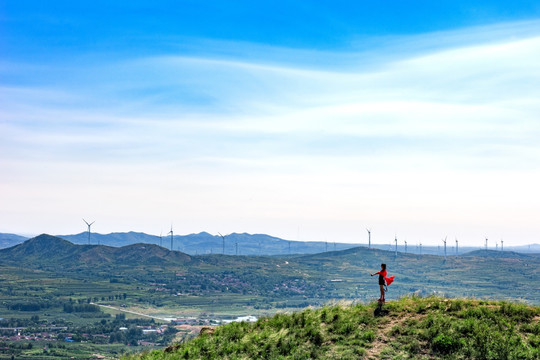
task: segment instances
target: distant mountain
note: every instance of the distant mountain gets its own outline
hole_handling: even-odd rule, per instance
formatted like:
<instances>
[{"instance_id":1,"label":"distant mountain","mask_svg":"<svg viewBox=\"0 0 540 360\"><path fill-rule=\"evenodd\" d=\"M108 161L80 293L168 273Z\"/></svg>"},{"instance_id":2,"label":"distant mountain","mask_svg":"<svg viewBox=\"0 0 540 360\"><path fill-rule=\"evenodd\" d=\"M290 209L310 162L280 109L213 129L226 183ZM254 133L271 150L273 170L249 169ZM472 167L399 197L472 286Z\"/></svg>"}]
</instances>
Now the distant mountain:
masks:
<instances>
[{"instance_id":1,"label":"distant mountain","mask_svg":"<svg viewBox=\"0 0 540 360\"><path fill-rule=\"evenodd\" d=\"M367 246L367 244L357 244L333 242L298 241L287 240L264 234L233 233L225 236L225 243L220 236L205 232L195 234L183 235L174 235L173 240L173 249L192 255L214 254L241 255L293 255L314 254L323 252L344 250L360 246ZM165 235L161 237L140 232L116 232L108 234L91 233L90 244L95 245L99 244L116 247L120 247L138 243L154 244L170 249L171 245L170 236ZM444 256L444 246L428 246L410 245L406 247L402 244L397 246L398 252L403 253ZM0 249L12 246L21 243L28 238L11 234L0 234ZM89 245L88 231L72 235L56 235L75 244ZM535 253L540 254L540 245L536 244L522 246L511 246L505 247L505 252L510 251L522 253ZM457 253L454 246L447 246L447 256L463 255L470 252L484 249L480 247L459 246ZM392 252L396 252L396 247L394 243L384 244L371 244L372 248ZM482 256L480 252L473 256Z\"/></svg>"},{"instance_id":2,"label":"distant mountain","mask_svg":"<svg viewBox=\"0 0 540 360\"><path fill-rule=\"evenodd\" d=\"M206 232L195 234L173 236L173 249L192 255L212 254L243 255L273 255L306 254L323 252L329 250L342 250L358 246L358 244L291 241L263 234L232 233L225 236L225 242L219 235L212 235ZM137 232L105 234L91 233L90 244L99 244L111 246L124 246L135 243L146 243L160 245L170 250L171 240L170 236L158 236ZM77 244L88 244L88 231L73 235L57 235L59 237Z\"/></svg>"},{"instance_id":3,"label":"distant mountain","mask_svg":"<svg viewBox=\"0 0 540 360\"><path fill-rule=\"evenodd\" d=\"M540 254L540 244L534 244L518 246L505 246L505 251L507 250L514 251L522 253L531 253Z\"/></svg>"},{"instance_id":4,"label":"distant mountain","mask_svg":"<svg viewBox=\"0 0 540 360\"><path fill-rule=\"evenodd\" d=\"M4 233L0 233L0 249L10 247L18 244L28 239L29 238L21 236L14 234Z\"/></svg>"},{"instance_id":5,"label":"distant mountain","mask_svg":"<svg viewBox=\"0 0 540 360\"><path fill-rule=\"evenodd\" d=\"M167 284L168 294L191 294L202 297L229 292L264 298L300 306L319 305L330 299L343 298L368 301L373 294L366 290L376 288L376 280L370 274L380 269L380 263L387 263L390 275L396 275L396 282L389 287L393 298L414 293L422 295L443 294L450 296L474 296L503 299L520 299L540 304L540 295L536 290L540 283L540 278L537 271L540 267L540 257L511 252L481 251L463 256L450 256L446 259L439 256L404 253L361 247L303 255L263 256L235 256L218 254L193 256L177 251L171 251L154 244L134 244L121 247L113 247L105 245L78 245L50 235L41 235L13 247L0 250L0 272L5 269L38 270L33 276L61 276L79 281L100 282L104 280L112 280L146 289L151 289L155 283ZM147 293L147 297L154 299L152 293Z\"/></svg>"},{"instance_id":6,"label":"distant mountain","mask_svg":"<svg viewBox=\"0 0 540 360\"><path fill-rule=\"evenodd\" d=\"M173 249L192 255L212 254L245 255L278 255L301 254L312 254L330 251L344 250L360 246L367 246L367 244L357 244L334 242L301 241L287 240L264 234L233 233L225 236L225 251L223 251L223 239L219 236L205 232L195 234L183 235L173 235ZM169 249L171 245L170 236L165 235L161 237L138 232L118 232L104 235L92 232L90 240L91 244L99 244L119 247L136 243L147 243L159 245ZM444 246L426 246L410 245L406 247L400 243L397 247L398 252L405 253L444 256ZM62 238L77 244L88 244L88 231L74 235L57 235ZM461 255L476 250L484 250L480 247L460 246L457 252L454 246L447 246L447 256ZM505 250L526 253L540 253L540 244L505 248ZM372 248L393 252L397 251L394 243L388 244L371 244Z\"/></svg>"},{"instance_id":7,"label":"distant mountain","mask_svg":"<svg viewBox=\"0 0 540 360\"><path fill-rule=\"evenodd\" d=\"M87 245L92 244L107 245L109 246L120 247L132 244L139 243L159 244L159 238L160 237L139 232L117 232L108 234L90 233L90 240L86 231L81 233L72 235L56 235L75 244Z\"/></svg>"},{"instance_id":8,"label":"distant mountain","mask_svg":"<svg viewBox=\"0 0 540 360\"><path fill-rule=\"evenodd\" d=\"M0 250L0 261L6 264L60 266L72 266L76 267L82 264L111 264L115 266L127 265L132 266L156 264L165 265L184 264L193 261L190 256L181 252L168 250L159 246L150 244L133 244L122 247L114 247L99 245L77 245L58 237L42 234L13 247Z\"/></svg>"},{"instance_id":9,"label":"distant mountain","mask_svg":"<svg viewBox=\"0 0 540 360\"><path fill-rule=\"evenodd\" d=\"M23 243L7 249L0 250L0 253L7 254L13 258L11 259L20 259L36 257L51 259L69 255L71 255L75 245L65 240L45 234L43 234L28 240Z\"/></svg>"},{"instance_id":10,"label":"distant mountain","mask_svg":"<svg viewBox=\"0 0 540 360\"><path fill-rule=\"evenodd\" d=\"M460 256L475 257L481 257L504 258L526 258L535 257L536 254L526 254L513 251L485 250L475 250L466 253Z\"/></svg>"}]
</instances>

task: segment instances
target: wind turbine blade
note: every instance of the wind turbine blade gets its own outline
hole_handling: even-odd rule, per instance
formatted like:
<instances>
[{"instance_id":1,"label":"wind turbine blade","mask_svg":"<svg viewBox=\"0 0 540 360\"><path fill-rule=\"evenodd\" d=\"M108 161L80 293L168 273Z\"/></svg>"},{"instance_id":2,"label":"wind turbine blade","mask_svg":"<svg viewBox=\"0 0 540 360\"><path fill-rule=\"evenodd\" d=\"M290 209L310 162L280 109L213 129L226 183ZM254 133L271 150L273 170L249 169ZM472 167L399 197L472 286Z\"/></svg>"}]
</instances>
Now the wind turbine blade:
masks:
<instances>
[{"instance_id":1,"label":"wind turbine blade","mask_svg":"<svg viewBox=\"0 0 540 360\"><path fill-rule=\"evenodd\" d=\"M83 218L83 221L89 226L91 225Z\"/></svg>"}]
</instances>

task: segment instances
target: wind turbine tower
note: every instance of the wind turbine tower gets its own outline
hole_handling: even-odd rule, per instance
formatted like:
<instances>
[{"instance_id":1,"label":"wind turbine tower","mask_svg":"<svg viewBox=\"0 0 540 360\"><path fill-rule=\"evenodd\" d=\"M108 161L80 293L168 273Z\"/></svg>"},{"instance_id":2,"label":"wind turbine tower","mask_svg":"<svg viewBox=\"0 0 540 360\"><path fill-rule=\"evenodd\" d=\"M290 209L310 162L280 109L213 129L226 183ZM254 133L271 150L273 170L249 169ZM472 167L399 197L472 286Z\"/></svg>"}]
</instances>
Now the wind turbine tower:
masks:
<instances>
[{"instance_id":1,"label":"wind turbine tower","mask_svg":"<svg viewBox=\"0 0 540 360\"><path fill-rule=\"evenodd\" d=\"M238 242L235 242L236 251L236 255L238 255Z\"/></svg>"},{"instance_id":2,"label":"wind turbine tower","mask_svg":"<svg viewBox=\"0 0 540 360\"><path fill-rule=\"evenodd\" d=\"M485 241L485 249L487 252L488 248L488 239L486 236Z\"/></svg>"},{"instance_id":3,"label":"wind turbine tower","mask_svg":"<svg viewBox=\"0 0 540 360\"><path fill-rule=\"evenodd\" d=\"M445 237L444 241L443 239L444 247L444 257L446 261L447 252L446 249L447 241L447 237Z\"/></svg>"},{"instance_id":4,"label":"wind turbine tower","mask_svg":"<svg viewBox=\"0 0 540 360\"><path fill-rule=\"evenodd\" d=\"M397 234L395 237L395 255L397 258L397 245L398 241L397 240Z\"/></svg>"},{"instance_id":5,"label":"wind turbine tower","mask_svg":"<svg viewBox=\"0 0 540 360\"><path fill-rule=\"evenodd\" d=\"M503 246L504 242L502 238L501 241L501 251L505 251L503 250Z\"/></svg>"},{"instance_id":6,"label":"wind turbine tower","mask_svg":"<svg viewBox=\"0 0 540 360\"><path fill-rule=\"evenodd\" d=\"M422 244L420 241L419 245L420 255L422 255Z\"/></svg>"},{"instance_id":7,"label":"wind turbine tower","mask_svg":"<svg viewBox=\"0 0 540 360\"><path fill-rule=\"evenodd\" d=\"M171 235L171 241L170 250L173 251L173 229L171 224L171 229L169 233L167 233Z\"/></svg>"},{"instance_id":8,"label":"wind turbine tower","mask_svg":"<svg viewBox=\"0 0 540 360\"><path fill-rule=\"evenodd\" d=\"M90 223L88 223L83 217L83 220L86 224L88 228L88 243L90 246L90 241L91 225L96 221L94 221Z\"/></svg>"},{"instance_id":9,"label":"wind turbine tower","mask_svg":"<svg viewBox=\"0 0 540 360\"><path fill-rule=\"evenodd\" d=\"M370 250L371 246L371 230L366 228L366 229L368 233L368 247Z\"/></svg>"},{"instance_id":10,"label":"wind turbine tower","mask_svg":"<svg viewBox=\"0 0 540 360\"><path fill-rule=\"evenodd\" d=\"M222 254L225 254L225 236L224 236L220 233L218 232L219 235L222 239Z\"/></svg>"},{"instance_id":11,"label":"wind turbine tower","mask_svg":"<svg viewBox=\"0 0 540 360\"><path fill-rule=\"evenodd\" d=\"M456 237L455 241L456 245L456 255L458 255L458 240Z\"/></svg>"},{"instance_id":12,"label":"wind turbine tower","mask_svg":"<svg viewBox=\"0 0 540 360\"><path fill-rule=\"evenodd\" d=\"M159 241L159 246L162 247L162 231L160 232Z\"/></svg>"},{"instance_id":13,"label":"wind turbine tower","mask_svg":"<svg viewBox=\"0 0 540 360\"><path fill-rule=\"evenodd\" d=\"M405 247L404 250L406 254L407 252L407 242L408 241L404 240Z\"/></svg>"}]
</instances>

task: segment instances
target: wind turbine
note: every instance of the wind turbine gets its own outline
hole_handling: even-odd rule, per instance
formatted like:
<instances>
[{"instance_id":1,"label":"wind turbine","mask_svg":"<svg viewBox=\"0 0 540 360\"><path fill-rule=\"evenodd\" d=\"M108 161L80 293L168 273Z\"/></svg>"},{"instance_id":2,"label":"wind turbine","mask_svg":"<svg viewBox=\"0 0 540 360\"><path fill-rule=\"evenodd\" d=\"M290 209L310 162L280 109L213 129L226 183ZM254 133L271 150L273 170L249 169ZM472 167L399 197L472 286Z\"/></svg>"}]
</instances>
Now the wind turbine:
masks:
<instances>
[{"instance_id":1,"label":"wind turbine","mask_svg":"<svg viewBox=\"0 0 540 360\"><path fill-rule=\"evenodd\" d=\"M238 243L236 240L235 244L236 250L236 257L238 254Z\"/></svg>"},{"instance_id":2,"label":"wind turbine","mask_svg":"<svg viewBox=\"0 0 540 360\"><path fill-rule=\"evenodd\" d=\"M504 242L502 238L501 241L501 251L505 251L503 250L503 246Z\"/></svg>"},{"instance_id":3,"label":"wind turbine","mask_svg":"<svg viewBox=\"0 0 540 360\"><path fill-rule=\"evenodd\" d=\"M86 224L88 227L88 243L90 246L90 241L91 225L96 222L94 220L92 223L88 223L83 217L83 220ZM99 242L99 239L98 240Z\"/></svg>"},{"instance_id":4,"label":"wind turbine","mask_svg":"<svg viewBox=\"0 0 540 360\"><path fill-rule=\"evenodd\" d=\"M497 241L495 245L496 245L496 249L495 249L497 252L498 248L498 244Z\"/></svg>"},{"instance_id":5,"label":"wind turbine","mask_svg":"<svg viewBox=\"0 0 540 360\"><path fill-rule=\"evenodd\" d=\"M456 245L456 255L458 255L458 240L456 237L455 241Z\"/></svg>"},{"instance_id":6,"label":"wind turbine","mask_svg":"<svg viewBox=\"0 0 540 360\"><path fill-rule=\"evenodd\" d=\"M398 243L397 239L397 235L395 235L395 255L397 258L397 241Z\"/></svg>"},{"instance_id":7,"label":"wind turbine","mask_svg":"<svg viewBox=\"0 0 540 360\"><path fill-rule=\"evenodd\" d=\"M368 248L371 248L371 230L367 228L366 229L368 233Z\"/></svg>"},{"instance_id":8,"label":"wind turbine","mask_svg":"<svg viewBox=\"0 0 540 360\"><path fill-rule=\"evenodd\" d=\"M447 240L447 237L445 237L444 241L443 239L444 247L444 257L446 261L447 252L446 251Z\"/></svg>"},{"instance_id":9,"label":"wind turbine","mask_svg":"<svg viewBox=\"0 0 540 360\"><path fill-rule=\"evenodd\" d=\"M420 255L422 255L422 244L420 241L419 245Z\"/></svg>"},{"instance_id":10,"label":"wind turbine","mask_svg":"<svg viewBox=\"0 0 540 360\"><path fill-rule=\"evenodd\" d=\"M159 244L161 248L162 246L162 232L161 230L159 238L160 240Z\"/></svg>"},{"instance_id":11,"label":"wind turbine","mask_svg":"<svg viewBox=\"0 0 540 360\"><path fill-rule=\"evenodd\" d=\"M167 233L171 235L171 244L170 248L172 252L173 250L173 228L171 223L171 229L169 233Z\"/></svg>"},{"instance_id":12,"label":"wind turbine","mask_svg":"<svg viewBox=\"0 0 540 360\"><path fill-rule=\"evenodd\" d=\"M218 232L219 235L222 239L222 253L225 254L225 236L224 236L220 233Z\"/></svg>"},{"instance_id":13,"label":"wind turbine","mask_svg":"<svg viewBox=\"0 0 540 360\"><path fill-rule=\"evenodd\" d=\"M407 252L407 242L408 241L404 240L405 247L404 250L406 254Z\"/></svg>"},{"instance_id":14,"label":"wind turbine","mask_svg":"<svg viewBox=\"0 0 540 360\"><path fill-rule=\"evenodd\" d=\"M487 252L488 248L488 239L486 236L485 241L485 249Z\"/></svg>"}]
</instances>

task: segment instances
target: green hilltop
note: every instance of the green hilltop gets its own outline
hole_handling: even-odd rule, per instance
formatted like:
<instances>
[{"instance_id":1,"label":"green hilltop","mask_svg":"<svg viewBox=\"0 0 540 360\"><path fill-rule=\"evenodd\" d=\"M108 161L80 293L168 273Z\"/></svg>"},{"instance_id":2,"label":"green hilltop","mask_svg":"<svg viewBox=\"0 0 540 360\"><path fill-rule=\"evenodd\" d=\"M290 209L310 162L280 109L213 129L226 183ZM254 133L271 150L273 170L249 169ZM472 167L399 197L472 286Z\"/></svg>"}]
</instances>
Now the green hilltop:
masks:
<instances>
[{"instance_id":1,"label":"green hilltop","mask_svg":"<svg viewBox=\"0 0 540 360\"><path fill-rule=\"evenodd\" d=\"M377 312L377 304L338 304L317 309L308 309L290 314L277 314L272 317L262 318L255 323L240 322L206 329L196 339L160 350L124 357L128 360L191 359L417 359L540 359L540 308L515 303L459 299L405 297L388 303L383 308L383 313Z\"/></svg>"}]
</instances>

